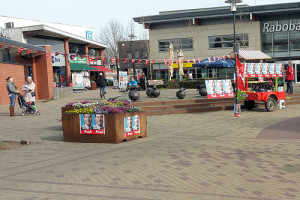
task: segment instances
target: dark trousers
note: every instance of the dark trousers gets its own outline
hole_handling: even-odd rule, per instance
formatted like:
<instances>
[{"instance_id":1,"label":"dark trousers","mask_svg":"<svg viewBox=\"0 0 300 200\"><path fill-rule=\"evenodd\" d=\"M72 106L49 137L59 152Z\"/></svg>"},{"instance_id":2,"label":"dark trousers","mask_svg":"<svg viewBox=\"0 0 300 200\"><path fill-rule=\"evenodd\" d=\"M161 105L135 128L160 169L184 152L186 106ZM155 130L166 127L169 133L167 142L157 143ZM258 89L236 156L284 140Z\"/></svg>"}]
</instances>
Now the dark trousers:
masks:
<instances>
[{"instance_id":1,"label":"dark trousers","mask_svg":"<svg viewBox=\"0 0 300 200\"><path fill-rule=\"evenodd\" d=\"M287 89L286 93L294 94L293 93L293 87L292 82L294 81L290 80L287 80Z\"/></svg>"}]
</instances>

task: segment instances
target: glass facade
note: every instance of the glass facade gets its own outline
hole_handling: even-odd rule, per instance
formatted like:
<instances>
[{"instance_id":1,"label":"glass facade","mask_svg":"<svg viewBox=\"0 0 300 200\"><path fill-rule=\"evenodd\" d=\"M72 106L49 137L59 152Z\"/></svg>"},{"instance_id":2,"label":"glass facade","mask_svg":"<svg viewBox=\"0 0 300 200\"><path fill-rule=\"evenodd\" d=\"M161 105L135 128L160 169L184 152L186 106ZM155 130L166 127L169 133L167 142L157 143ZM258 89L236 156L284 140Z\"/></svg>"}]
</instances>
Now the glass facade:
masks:
<instances>
[{"instance_id":1,"label":"glass facade","mask_svg":"<svg viewBox=\"0 0 300 200\"><path fill-rule=\"evenodd\" d=\"M261 22L261 31L262 51L268 54L273 57L291 57L300 56L300 19L295 19L293 20L271 21L265 21Z\"/></svg>"},{"instance_id":2,"label":"glass facade","mask_svg":"<svg viewBox=\"0 0 300 200\"><path fill-rule=\"evenodd\" d=\"M169 52L169 47L171 42L172 43L174 47L174 51L176 52L177 50L182 49L184 51L193 51L193 40L190 38L179 38L177 39L171 39L159 40L158 43L159 48L159 52Z\"/></svg>"},{"instance_id":3,"label":"glass facade","mask_svg":"<svg viewBox=\"0 0 300 200\"><path fill-rule=\"evenodd\" d=\"M209 47L210 49L223 48L231 48L233 47L234 39L234 35L220 35L218 36L209 36ZM237 34L236 36L236 40L240 45L242 47L248 47L249 45L249 38L248 34Z\"/></svg>"}]
</instances>

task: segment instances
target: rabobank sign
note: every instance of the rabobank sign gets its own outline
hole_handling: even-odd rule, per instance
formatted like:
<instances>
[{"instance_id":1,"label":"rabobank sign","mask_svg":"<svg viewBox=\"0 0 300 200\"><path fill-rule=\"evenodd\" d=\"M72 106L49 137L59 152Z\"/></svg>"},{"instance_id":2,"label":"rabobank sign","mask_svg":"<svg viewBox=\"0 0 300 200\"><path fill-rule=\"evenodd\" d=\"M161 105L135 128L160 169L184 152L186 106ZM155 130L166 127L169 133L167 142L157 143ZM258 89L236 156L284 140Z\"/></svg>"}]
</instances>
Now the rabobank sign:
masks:
<instances>
[{"instance_id":1,"label":"rabobank sign","mask_svg":"<svg viewBox=\"0 0 300 200\"><path fill-rule=\"evenodd\" d=\"M287 23L281 23L280 21L274 22L272 24L268 22L262 23L262 32L265 33L283 32L294 31L300 31L300 23L296 23L295 21L297 20L291 20Z\"/></svg>"}]
</instances>

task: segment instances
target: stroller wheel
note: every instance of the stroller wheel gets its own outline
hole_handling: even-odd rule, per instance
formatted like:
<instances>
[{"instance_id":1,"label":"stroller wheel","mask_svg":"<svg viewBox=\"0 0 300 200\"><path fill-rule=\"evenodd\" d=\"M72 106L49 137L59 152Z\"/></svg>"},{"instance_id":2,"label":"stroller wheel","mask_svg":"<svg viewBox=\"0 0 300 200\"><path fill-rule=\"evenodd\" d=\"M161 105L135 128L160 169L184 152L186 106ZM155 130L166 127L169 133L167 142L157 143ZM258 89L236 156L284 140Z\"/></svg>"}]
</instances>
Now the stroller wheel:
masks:
<instances>
[{"instance_id":1,"label":"stroller wheel","mask_svg":"<svg viewBox=\"0 0 300 200\"><path fill-rule=\"evenodd\" d=\"M38 111L37 110L36 115L40 115L40 112Z\"/></svg>"},{"instance_id":2,"label":"stroller wheel","mask_svg":"<svg viewBox=\"0 0 300 200\"><path fill-rule=\"evenodd\" d=\"M24 116L26 114L22 112L21 115L22 116Z\"/></svg>"}]
</instances>

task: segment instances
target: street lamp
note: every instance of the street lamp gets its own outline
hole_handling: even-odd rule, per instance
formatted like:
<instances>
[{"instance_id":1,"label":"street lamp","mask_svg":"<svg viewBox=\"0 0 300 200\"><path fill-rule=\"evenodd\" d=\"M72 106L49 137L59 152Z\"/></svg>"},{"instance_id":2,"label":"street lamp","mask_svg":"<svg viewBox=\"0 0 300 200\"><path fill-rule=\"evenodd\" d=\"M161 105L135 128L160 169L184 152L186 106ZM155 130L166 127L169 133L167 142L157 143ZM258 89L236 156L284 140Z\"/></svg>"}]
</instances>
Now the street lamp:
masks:
<instances>
[{"instance_id":1,"label":"street lamp","mask_svg":"<svg viewBox=\"0 0 300 200\"><path fill-rule=\"evenodd\" d=\"M127 37L131 38L132 50L132 59L134 59L134 45L133 44L135 36L136 37L133 33ZM136 63L132 62L134 75L134 79L136 80L136 73L135 64Z\"/></svg>"},{"instance_id":2,"label":"street lamp","mask_svg":"<svg viewBox=\"0 0 300 200\"><path fill-rule=\"evenodd\" d=\"M238 44L236 42L236 33L235 22L236 24L235 16L237 8L236 5L237 3L241 3L243 1L241 0L226 0L225 3L229 3L231 6L231 11L233 15L233 25L234 39L233 50L235 57L235 66L237 62L238 50ZM235 97L236 95L235 102L237 104L239 104L238 96L237 81L237 67L235 73L236 80L236 84Z\"/></svg>"}]
</instances>

